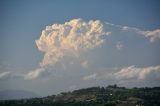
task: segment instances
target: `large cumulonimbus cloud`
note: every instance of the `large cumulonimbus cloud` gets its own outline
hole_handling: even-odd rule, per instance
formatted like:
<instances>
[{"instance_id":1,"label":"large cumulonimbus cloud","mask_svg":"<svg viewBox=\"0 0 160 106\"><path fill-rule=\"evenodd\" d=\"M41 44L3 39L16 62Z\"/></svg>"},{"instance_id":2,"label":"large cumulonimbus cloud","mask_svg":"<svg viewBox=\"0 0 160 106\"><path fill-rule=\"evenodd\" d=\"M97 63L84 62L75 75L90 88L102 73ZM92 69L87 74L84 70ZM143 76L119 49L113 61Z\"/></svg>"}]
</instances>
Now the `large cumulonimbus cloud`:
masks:
<instances>
[{"instance_id":1,"label":"large cumulonimbus cloud","mask_svg":"<svg viewBox=\"0 0 160 106\"><path fill-rule=\"evenodd\" d=\"M26 74L15 74L8 72L0 73L0 79L15 78L22 78L26 80L29 80L36 79L39 77L43 77L51 74L51 72L46 70L47 66L52 66L63 59L66 55L66 57L71 56L75 57L80 55L81 53L95 48L99 46L104 42L106 38L103 36L112 34L111 33L111 32L106 30L107 25L108 26L112 26L112 28L117 28L126 32L127 31L135 32L137 34L142 35L146 38L149 38L152 43L156 40L160 39L160 29L156 29L151 31L144 31L138 28L132 27L113 24L108 22L104 23L99 20L92 20L88 21L88 22L81 19L73 19L63 24L54 24L46 27L42 32L39 39L35 41L39 51L43 52L44 56L42 61L37 69L31 71ZM123 69L119 72L115 73L113 77L116 77L116 79L132 79L132 78L142 79L149 78L147 77L153 73L158 73L154 76L159 75L159 68L155 67L143 68L137 68L133 66ZM81 63L82 68L86 68L85 69L89 68L89 64L87 59ZM123 48L124 46L123 42L118 41L116 46L119 50ZM97 74L92 74L94 75L84 77L83 79L86 80L91 79L95 79L97 76Z\"/></svg>"},{"instance_id":2,"label":"large cumulonimbus cloud","mask_svg":"<svg viewBox=\"0 0 160 106\"><path fill-rule=\"evenodd\" d=\"M109 35L111 33L104 30L104 26L102 22L98 20L95 21L91 20L88 22L86 22L81 19L73 19L68 22L66 22L63 24L54 24L50 26L47 26L46 29L43 30L41 35L39 39L35 41L38 48L41 52L44 52L44 58L42 62L41 61L41 66L43 66L52 65L56 63L65 56L70 55L77 55L81 52L88 50L88 49L92 49L100 45L104 42L104 40L103 36L105 35Z\"/></svg>"},{"instance_id":3,"label":"large cumulonimbus cloud","mask_svg":"<svg viewBox=\"0 0 160 106\"><path fill-rule=\"evenodd\" d=\"M122 30L127 31L133 31L150 39L151 42L156 41L154 40L160 39L160 29L158 29L151 31L144 31L140 29L132 27L118 25L106 22L107 23L104 23L98 20L92 21L94 20L89 20L91 21L87 22L81 19L73 19L69 21L64 23L65 24L54 24L50 26L48 26L43 30L39 39L37 41L36 39L36 44L39 50L40 51L44 53L44 57L40 65L42 66L53 65L59 61L65 56L76 56L80 53L87 50L92 49L102 44L104 41L105 40L103 36L105 35L109 35L111 32L106 31L105 26L109 25L112 26L119 28Z\"/></svg>"}]
</instances>

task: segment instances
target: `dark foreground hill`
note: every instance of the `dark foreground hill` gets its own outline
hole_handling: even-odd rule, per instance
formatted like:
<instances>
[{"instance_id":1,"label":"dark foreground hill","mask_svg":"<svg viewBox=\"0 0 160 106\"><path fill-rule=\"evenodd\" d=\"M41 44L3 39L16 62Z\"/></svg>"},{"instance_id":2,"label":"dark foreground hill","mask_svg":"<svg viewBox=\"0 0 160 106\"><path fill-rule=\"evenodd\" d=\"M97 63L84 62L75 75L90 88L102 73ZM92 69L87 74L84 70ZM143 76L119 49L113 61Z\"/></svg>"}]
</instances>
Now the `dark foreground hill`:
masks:
<instances>
[{"instance_id":1,"label":"dark foreground hill","mask_svg":"<svg viewBox=\"0 0 160 106\"><path fill-rule=\"evenodd\" d=\"M84 89L76 90L72 92L67 92L56 95L49 96L41 98L24 99L18 100L1 100L0 102L0 106L160 106L160 87L148 88L135 88L129 89L122 87L118 87L115 85L111 86L105 87L93 87Z\"/></svg>"}]
</instances>

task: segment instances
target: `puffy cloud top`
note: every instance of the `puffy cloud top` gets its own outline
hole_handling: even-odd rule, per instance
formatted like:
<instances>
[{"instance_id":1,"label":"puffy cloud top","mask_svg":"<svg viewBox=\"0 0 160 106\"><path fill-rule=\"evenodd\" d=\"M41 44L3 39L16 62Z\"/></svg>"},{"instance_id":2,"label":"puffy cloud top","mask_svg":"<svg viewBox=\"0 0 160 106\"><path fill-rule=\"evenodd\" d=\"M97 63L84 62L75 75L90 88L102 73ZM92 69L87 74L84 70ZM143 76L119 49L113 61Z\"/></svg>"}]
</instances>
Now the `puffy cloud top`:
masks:
<instances>
[{"instance_id":1,"label":"puffy cloud top","mask_svg":"<svg viewBox=\"0 0 160 106\"><path fill-rule=\"evenodd\" d=\"M63 24L54 24L50 26L47 26L46 29L43 30L41 35L39 39L37 41L36 39L36 44L39 50L43 52L44 52L44 58L42 62L41 61L41 66L51 65L56 63L62 58L66 55L68 55L72 53L77 56L79 52L89 50L87 49L92 49L101 44L105 41L104 40L103 36L105 35L109 35L111 33L109 32L105 32L104 30L104 26L102 22L98 20L95 21L91 20L88 22L86 22L81 19L74 19L67 22L66 22Z\"/></svg>"}]
</instances>

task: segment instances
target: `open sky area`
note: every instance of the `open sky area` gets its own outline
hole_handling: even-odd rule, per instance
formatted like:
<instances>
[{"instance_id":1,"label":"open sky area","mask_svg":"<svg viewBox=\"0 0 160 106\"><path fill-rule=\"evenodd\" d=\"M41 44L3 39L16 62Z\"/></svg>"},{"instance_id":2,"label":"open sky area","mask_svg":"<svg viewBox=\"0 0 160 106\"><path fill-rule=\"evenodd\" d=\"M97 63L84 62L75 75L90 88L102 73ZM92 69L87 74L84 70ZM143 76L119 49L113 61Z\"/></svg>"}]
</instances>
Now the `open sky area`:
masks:
<instances>
[{"instance_id":1,"label":"open sky area","mask_svg":"<svg viewBox=\"0 0 160 106\"><path fill-rule=\"evenodd\" d=\"M149 87L160 86L160 8L160 0L0 0L0 90L7 90L9 89L31 91L43 96L54 94L64 91L71 91L76 89L94 86L105 86L113 84L117 84L118 86L133 87Z\"/></svg>"}]
</instances>

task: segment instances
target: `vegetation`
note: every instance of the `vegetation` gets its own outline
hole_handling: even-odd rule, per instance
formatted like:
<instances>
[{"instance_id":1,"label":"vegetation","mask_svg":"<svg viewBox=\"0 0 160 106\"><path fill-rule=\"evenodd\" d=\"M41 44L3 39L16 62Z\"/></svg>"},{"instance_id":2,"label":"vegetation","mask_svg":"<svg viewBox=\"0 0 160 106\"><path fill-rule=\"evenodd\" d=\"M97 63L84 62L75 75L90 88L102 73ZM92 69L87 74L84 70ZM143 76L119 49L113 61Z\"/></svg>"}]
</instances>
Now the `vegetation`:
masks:
<instances>
[{"instance_id":1,"label":"vegetation","mask_svg":"<svg viewBox=\"0 0 160 106\"><path fill-rule=\"evenodd\" d=\"M60 94L56 95L49 96L41 98L24 99L20 100L1 100L0 102L0 106L160 106L160 87L148 88L134 88L130 89L123 87L119 87L115 85L111 85L107 87L93 87L84 89L76 90L72 92L64 92Z\"/></svg>"}]
</instances>

